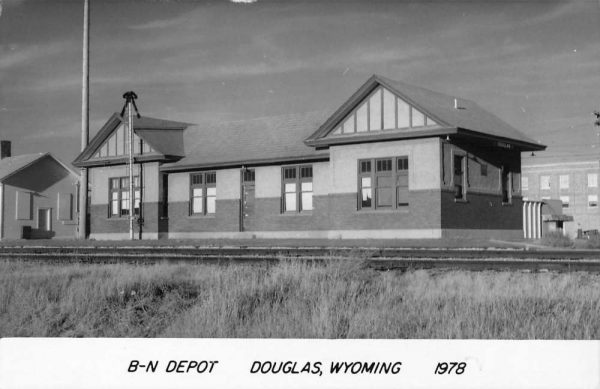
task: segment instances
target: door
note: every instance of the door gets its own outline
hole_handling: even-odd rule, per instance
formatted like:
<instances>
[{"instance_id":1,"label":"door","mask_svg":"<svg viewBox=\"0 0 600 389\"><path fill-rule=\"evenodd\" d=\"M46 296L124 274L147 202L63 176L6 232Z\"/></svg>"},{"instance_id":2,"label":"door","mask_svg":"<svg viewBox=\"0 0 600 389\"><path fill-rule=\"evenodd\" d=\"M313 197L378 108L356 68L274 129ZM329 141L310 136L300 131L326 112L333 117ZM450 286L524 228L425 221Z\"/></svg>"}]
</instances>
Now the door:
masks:
<instances>
[{"instance_id":1,"label":"door","mask_svg":"<svg viewBox=\"0 0 600 389\"><path fill-rule=\"evenodd\" d=\"M241 231L253 230L253 221L255 213L255 173L254 169L244 169L241 174L242 178L241 193L241 225L240 227Z\"/></svg>"},{"instance_id":2,"label":"door","mask_svg":"<svg viewBox=\"0 0 600 389\"><path fill-rule=\"evenodd\" d=\"M38 209L38 230L41 231L47 232L51 231L51 209Z\"/></svg>"}]
</instances>

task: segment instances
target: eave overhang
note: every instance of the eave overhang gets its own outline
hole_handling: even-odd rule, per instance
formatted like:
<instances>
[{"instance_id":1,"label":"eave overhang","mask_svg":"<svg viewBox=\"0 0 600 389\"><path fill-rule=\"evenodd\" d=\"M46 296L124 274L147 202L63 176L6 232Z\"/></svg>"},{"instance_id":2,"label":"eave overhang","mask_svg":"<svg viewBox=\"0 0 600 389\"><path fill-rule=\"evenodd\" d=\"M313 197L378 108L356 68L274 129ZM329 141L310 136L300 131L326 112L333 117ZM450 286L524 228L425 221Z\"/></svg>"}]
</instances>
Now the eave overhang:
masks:
<instances>
[{"instance_id":1,"label":"eave overhang","mask_svg":"<svg viewBox=\"0 0 600 389\"><path fill-rule=\"evenodd\" d=\"M97 159L82 161L76 161L72 164L81 168L99 167L119 165L128 164L129 160L127 156L123 157L114 157L102 159ZM175 162L182 158L179 156L167 156L159 155L153 154L155 155L145 155L147 156L139 155L134 157L134 163L161 162Z\"/></svg>"},{"instance_id":2,"label":"eave overhang","mask_svg":"<svg viewBox=\"0 0 600 389\"><path fill-rule=\"evenodd\" d=\"M358 133L353 134L336 136L337 137L329 136L329 137L305 141L306 145L318 148L325 148L331 146L349 144L373 142L398 140L422 138L442 136L456 134L458 129L454 128L433 128L435 129L422 130L381 130L376 133L371 132L358 134Z\"/></svg>"},{"instance_id":3,"label":"eave overhang","mask_svg":"<svg viewBox=\"0 0 600 389\"><path fill-rule=\"evenodd\" d=\"M329 153L322 153L322 154L287 157L244 160L212 163L205 163L185 164L173 166L161 166L159 171L166 172L182 172L196 170L235 168L260 166L299 163L318 162L329 161Z\"/></svg>"},{"instance_id":4,"label":"eave overhang","mask_svg":"<svg viewBox=\"0 0 600 389\"><path fill-rule=\"evenodd\" d=\"M541 144L521 141L510 138L501 137L482 133L463 128L457 128L457 135L462 136L466 138L483 139L495 142L497 146L507 148L513 148L517 149L521 151L541 151L546 149L546 146Z\"/></svg>"}]
</instances>

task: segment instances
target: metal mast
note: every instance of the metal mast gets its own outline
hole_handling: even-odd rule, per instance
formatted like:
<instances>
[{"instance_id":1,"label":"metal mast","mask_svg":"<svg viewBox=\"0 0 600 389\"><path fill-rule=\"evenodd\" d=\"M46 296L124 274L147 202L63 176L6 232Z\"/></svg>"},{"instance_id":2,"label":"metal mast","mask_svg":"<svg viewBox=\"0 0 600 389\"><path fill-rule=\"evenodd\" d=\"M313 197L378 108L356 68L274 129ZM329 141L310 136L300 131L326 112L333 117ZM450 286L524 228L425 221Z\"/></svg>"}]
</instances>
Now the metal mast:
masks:
<instances>
[{"instance_id":1,"label":"metal mast","mask_svg":"<svg viewBox=\"0 0 600 389\"><path fill-rule=\"evenodd\" d=\"M89 141L89 0L84 0L83 46L83 63L82 86L82 111L81 134L81 151L85 150ZM85 239L87 236L87 215L88 193L88 170L84 166L81 170L81 174L79 186L79 208L78 223L79 227L78 234L79 239Z\"/></svg>"},{"instance_id":2,"label":"metal mast","mask_svg":"<svg viewBox=\"0 0 600 389\"><path fill-rule=\"evenodd\" d=\"M123 117L125 109L127 109L128 115L127 123L129 143L128 162L129 184L129 234L130 240L134 240L135 198L134 185L133 179L134 179L133 173L134 163L134 137L133 114L133 109L135 109L138 119L140 116L135 103L135 99L137 99L137 95L132 90L123 94L123 98L125 98L125 104L121 113L121 117Z\"/></svg>"}]
</instances>

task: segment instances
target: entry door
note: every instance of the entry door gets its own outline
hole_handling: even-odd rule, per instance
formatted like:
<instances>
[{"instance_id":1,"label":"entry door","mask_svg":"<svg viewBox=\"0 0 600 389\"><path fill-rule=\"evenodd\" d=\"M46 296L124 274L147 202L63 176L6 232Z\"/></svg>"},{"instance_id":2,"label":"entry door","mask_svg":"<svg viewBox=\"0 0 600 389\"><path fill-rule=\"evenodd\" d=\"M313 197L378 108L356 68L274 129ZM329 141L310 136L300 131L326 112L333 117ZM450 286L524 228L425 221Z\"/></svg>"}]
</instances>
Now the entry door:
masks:
<instances>
[{"instance_id":1,"label":"entry door","mask_svg":"<svg viewBox=\"0 0 600 389\"><path fill-rule=\"evenodd\" d=\"M252 225L255 213L255 174L254 169L246 169L242 171L241 200L241 230L243 231L252 230Z\"/></svg>"},{"instance_id":2,"label":"entry door","mask_svg":"<svg viewBox=\"0 0 600 389\"><path fill-rule=\"evenodd\" d=\"M43 231L51 231L51 209L38 209L38 230Z\"/></svg>"}]
</instances>

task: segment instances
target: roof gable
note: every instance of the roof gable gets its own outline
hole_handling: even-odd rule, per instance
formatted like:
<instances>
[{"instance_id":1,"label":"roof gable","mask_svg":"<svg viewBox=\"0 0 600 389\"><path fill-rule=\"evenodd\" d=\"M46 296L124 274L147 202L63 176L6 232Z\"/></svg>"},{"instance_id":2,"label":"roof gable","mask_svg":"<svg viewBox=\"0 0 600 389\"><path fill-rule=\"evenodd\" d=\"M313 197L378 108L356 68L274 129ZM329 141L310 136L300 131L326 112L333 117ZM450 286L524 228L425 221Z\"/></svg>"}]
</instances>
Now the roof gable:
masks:
<instances>
[{"instance_id":1,"label":"roof gable","mask_svg":"<svg viewBox=\"0 0 600 389\"><path fill-rule=\"evenodd\" d=\"M129 153L129 135L126 130L125 125L121 122L111 133L106 140L97 147L97 151L93 154L92 158L117 157L127 156ZM134 152L135 155L143 154L156 153L156 152L149 144L139 137L135 132L133 138Z\"/></svg>"},{"instance_id":2,"label":"roof gable","mask_svg":"<svg viewBox=\"0 0 600 389\"><path fill-rule=\"evenodd\" d=\"M318 147L326 147L331 144L382 139L386 140L428 136L440 136L460 133L466 136L481 136L516 144L523 150L540 150L545 148L508 124L470 100L463 99L388 79L374 74L314 133L305 140L306 144ZM383 131L372 131L345 137L326 136L337 130L336 126L368 97L379 88L383 88L400 100L404 102L417 111L432 119L438 125L419 127L417 132L414 127L407 128L402 131L397 130Z\"/></svg>"},{"instance_id":3,"label":"roof gable","mask_svg":"<svg viewBox=\"0 0 600 389\"><path fill-rule=\"evenodd\" d=\"M406 130L430 127L439 126L437 122L429 116L425 114L388 89L382 86L377 86L374 90L356 104L346 116L339 120L337 125L324 136L345 136L357 134L373 133L385 130L395 130L402 129Z\"/></svg>"},{"instance_id":4,"label":"roof gable","mask_svg":"<svg viewBox=\"0 0 600 389\"><path fill-rule=\"evenodd\" d=\"M143 156L152 158L183 157L183 131L190 125L187 123L144 117L139 118L133 117L134 135L134 154L138 157ZM93 165L98 162L104 164L108 161L119 162L128 155L129 139L126 129L125 121L118 113L114 113L97 133L83 152L73 162L75 166Z\"/></svg>"}]
</instances>

